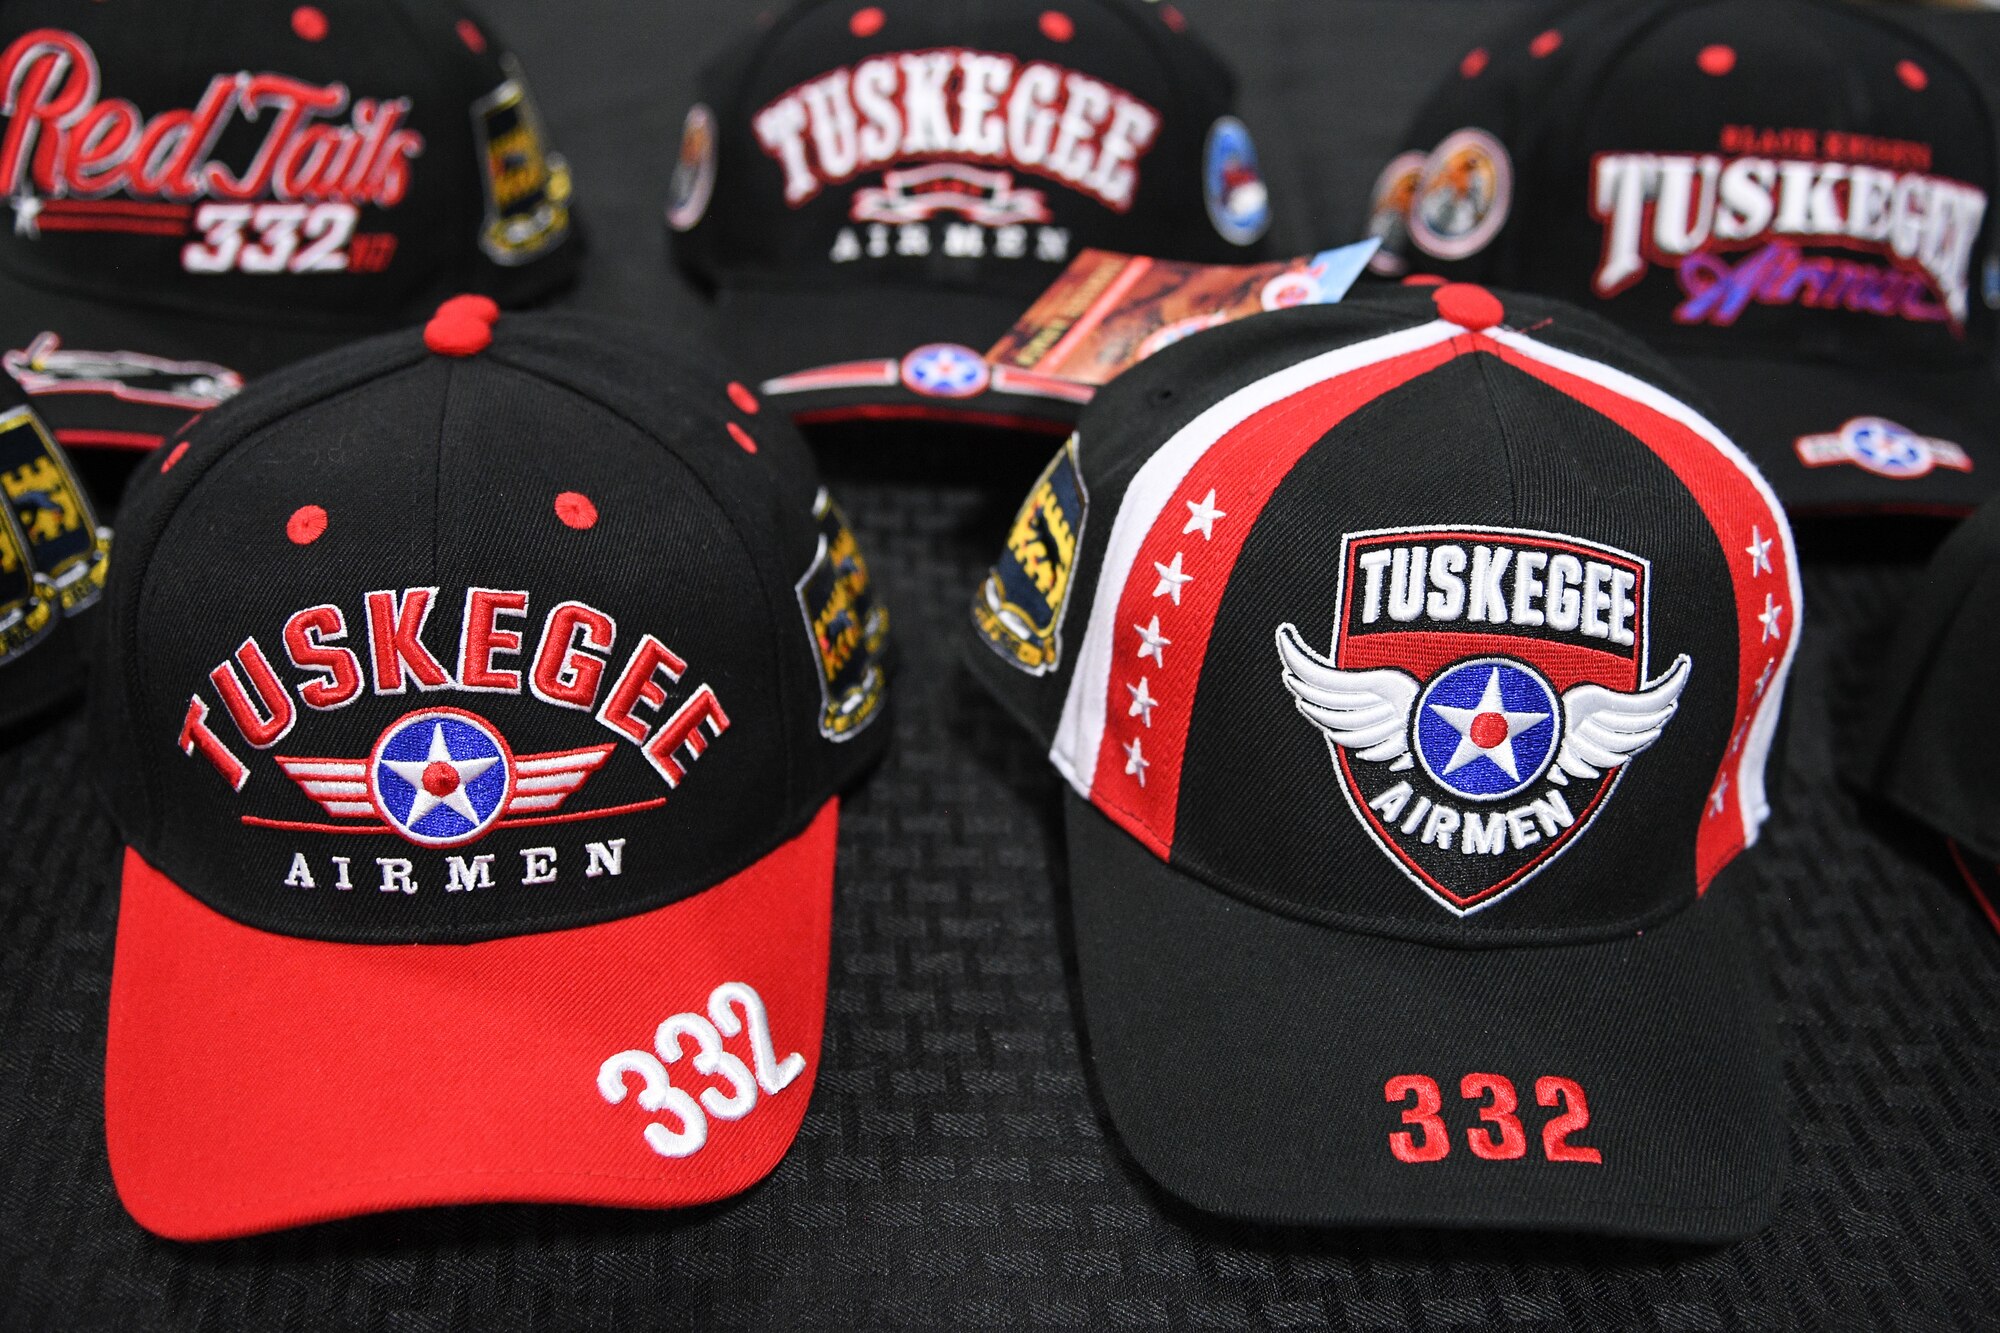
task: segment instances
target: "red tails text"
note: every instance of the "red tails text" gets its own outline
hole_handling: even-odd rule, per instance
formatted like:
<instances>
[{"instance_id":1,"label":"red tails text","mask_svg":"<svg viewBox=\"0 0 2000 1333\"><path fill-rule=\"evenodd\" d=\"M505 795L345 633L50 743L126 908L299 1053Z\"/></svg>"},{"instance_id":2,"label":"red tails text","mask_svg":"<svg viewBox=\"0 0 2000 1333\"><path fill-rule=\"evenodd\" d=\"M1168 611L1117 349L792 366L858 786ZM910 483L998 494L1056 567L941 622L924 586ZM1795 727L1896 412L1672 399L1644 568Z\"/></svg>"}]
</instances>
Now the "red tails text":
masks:
<instances>
[{"instance_id":1,"label":"red tails text","mask_svg":"<svg viewBox=\"0 0 2000 1333\"><path fill-rule=\"evenodd\" d=\"M532 654L528 651L529 595L524 591L472 588L465 593L454 663L449 668L424 641L424 629L438 600L438 587L369 591L353 626L340 606L321 603L290 615L279 634L283 660L305 677L288 684L254 635L209 672L209 684L245 745L267 750L291 731L303 709L324 712L346 707L366 693L390 695L418 692L530 693L545 703L593 714L601 725L636 745L670 788L678 785L690 764L730 723L710 686L696 688L669 717L660 718L669 687L683 679L688 664L651 633L642 636L613 671L618 628L614 617L578 601L563 601L547 610ZM190 698L177 741L185 754L201 753L237 791L248 781L249 769L210 724L212 708L198 691Z\"/></svg>"},{"instance_id":2,"label":"red tails text","mask_svg":"<svg viewBox=\"0 0 2000 1333\"><path fill-rule=\"evenodd\" d=\"M1139 162L1159 132L1160 116L1152 107L1110 84L1045 62L1022 63L1007 55L949 48L881 55L829 72L784 94L756 113L753 123L759 143L785 167L785 201L795 208L829 185L890 162L928 157L997 161L1061 181L1121 213L1131 207Z\"/></svg>"},{"instance_id":3,"label":"red tails text","mask_svg":"<svg viewBox=\"0 0 2000 1333\"><path fill-rule=\"evenodd\" d=\"M0 142L0 193L11 196L32 192L51 197L97 198L120 192L138 199L317 202L394 207L407 193L410 160L422 151L423 136L401 125L411 109L407 99L352 101L344 84L315 85L274 72L217 74L193 108L165 110L147 119L129 99L101 97L99 66L89 45L73 33L47 27L25 33L0 53L0 114L8 118ZM262 127L262 139L241 172L213 158L216 143L238 120ZM347 124L323 123L346 112Z\"/></svg>"}]
</instances>

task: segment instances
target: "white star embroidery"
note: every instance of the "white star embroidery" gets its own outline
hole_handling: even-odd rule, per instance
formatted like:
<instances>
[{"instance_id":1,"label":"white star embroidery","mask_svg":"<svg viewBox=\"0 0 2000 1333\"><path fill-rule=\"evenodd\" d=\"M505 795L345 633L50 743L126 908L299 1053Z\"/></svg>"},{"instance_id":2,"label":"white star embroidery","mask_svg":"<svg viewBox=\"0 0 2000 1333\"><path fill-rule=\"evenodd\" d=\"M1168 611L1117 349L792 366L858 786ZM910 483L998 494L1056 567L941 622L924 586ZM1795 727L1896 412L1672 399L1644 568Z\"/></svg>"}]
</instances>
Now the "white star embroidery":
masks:
<instances>
[{"instance_id":1,"label":"white star embroidery","mask_svg":"<svg viewBox=\"0 0 2000 1333\"><path fill-rule=\"evenodd\" d=\"M1773 594L1767 593L1764 610L1756 617L1762 626L1762 641L1768 641L1782 636L1782 619L1784 608L1782 604L1776 602Z\"/></svg>"},{"instance_id":2,"label":"white star embroidery","mask_svg":"<svg viewBox=\"0 0 2000 1333\"><path fill-rule=\"evenodd\" d=\"M1170 563L1153 562L1159 579L1152 596L1170 595L1175 605L1180 605L1182 586L1192 580L1193 576L1182 572L1183 553L1176 551Z\"/></svg>"},{"instance_id":3,"label":"white star embroidery","mask_svg":"<svg viewBox=\"0 0 2000 1333\"><path fill-rule=\"evenodd\" d=\"M1155 614L1147 626L1133 625L1134 631L1139 634L1142 642L1136 654L1141 660L1150 655L1163 669L1164 665L1163 648L1173 641L1159 632L1159 618Z\"/></svg>"},{"instance_id":4,"label":"white star embroidery","mask_svg":"<svg viewBox=\"0 0 2000 1333\"><path fill-rule=\"evenodd\" d=\"M1205 540L1212 540L1212 528L1217 519L1227 517L1226 513L1215 506L1216 490L1212 487L1202 501L1183 501L1190 512L1190 517L1183 529L1183 535L1200 530Z\"/></svg>"},{"instance_id":5,"label":"white star embroidery","mask_svg":"<svg viewBox=\"0 0 2000 1333\"><path fill-rule=\"evenodd\" d=\"M1775 659L1769 659L1765 664L1756 681L1754 693L1755 698L1761 699L1766 691L1772 678L1776 664Z\"/></svg>"},{"instance_id":6,"label":"white star embroidery","mask_svg":"<svg viewBox=\"0 0 2000 1333\"><path fill-rule=\"evenodd\" d=\"M14 231L16 235L33 238L39 236L39 217L42 210L42 201L31 194L24 193L15 195L11 201L14 212Z\"/></svg>"},{"instance_id":7,"label":"white star embroidery","mask_svg":"<svg viewBox=\"0 0 2000 1333\"><path fill-rule=\"evenodd\" d=\"M1124 771L1128 775L1136 776L1141 787L1145 787L1145 771L1150 762L1143 757L1141 749L1141 741L1135 737L1130 743L1123 747L1127 760Z\"/></svg>"},{"instance_id":8,"label":"white star embroidery","mask_svg":"<svg viewBox=\"0 0 2000 1333\"><path fill-rule=\"evenodd\" d=\"M1729 783L1729 776L1725 771L1720 777L1709 798L1708 803L1711 813L1720 814L1724 810L1725 796Z\"/></svg>"},{"instance_id":9,"label":"white star embroidery","mask_svg":"<svg viewBox=\"0 0 2000 1333\"><path fill-rule=\"evenodd\" d=\"M1752 560L1751 577L1756 577L1760 572L1767 573L1773 572L1769 551L1773 539L1761 536L1760 530L1753 524L1752 542L1745 550Z\"/></svg>"},{"instance_id":10,"label":"white star embroidery","mask_svg":"<svg viewBox=\"0 0 2000 1333\"><path fill-rule=\"evenodd\" d=\"M1150 713L1159 701L1149 695L1147 678L1142 676L1136 685L1125 685L1132 700L1127 716L1140 716L1146 726L1150 728Z\"/></svg>"},{"instance_id":11,"label":"white star embroidery","mask_svg":"<svg viewBox=\"0 0 2000 1333\"><path fill-rule=\"evenodd\" d=\"M460 760L451 755L442 732L442 724L436 722L426 757L422 760L382 760L383 764L415 788L415 796L405 823L413 826L441 803L475 826L481 818L466 794L466 786L499 761L497 756ZM439 764L450 773L435 771Z\"/></svg>"},{"instance_id":12,"label":"white star embroidery","mask_svg":"<svg viewBox=\"0 0 2000 1333\"><path fill-rule=\"evenodd\" d=\"M1444 770L1445 774L1453 773L1482 755L1494 762L1512 779L1518 781L1519 775L1512 742L1514 737L1547 719L1547 712L1521 712L1505 710L1495 666L1476 707L1466 708L1432 704L1430 709L1445 720L1459 735L1459 742Z\"/></svg>"}]
</instances>

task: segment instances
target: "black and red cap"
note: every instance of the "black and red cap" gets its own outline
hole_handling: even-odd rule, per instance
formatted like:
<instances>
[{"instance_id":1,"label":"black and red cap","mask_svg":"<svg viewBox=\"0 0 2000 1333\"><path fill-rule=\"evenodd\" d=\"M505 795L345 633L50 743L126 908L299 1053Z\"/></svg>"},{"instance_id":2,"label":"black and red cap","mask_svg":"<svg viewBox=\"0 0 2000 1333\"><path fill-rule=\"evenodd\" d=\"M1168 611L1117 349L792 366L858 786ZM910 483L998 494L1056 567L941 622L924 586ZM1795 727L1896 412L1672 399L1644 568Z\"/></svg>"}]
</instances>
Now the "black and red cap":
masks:
<instances>
[{"instance_id":1,"label":"black and red cap","mask_svg":"<svg viewBox=\"0 0 2000 1333\"><path fill-rule=\"evenodd\" d=\"M1994 491L2000 472L2000 380L1992 371L2000 277L1992 203L2000 168L1991 116L1976 81L1951 55L1895 22L1831 0L1648 0L1581 5L1545 14L1466 54L1423 110L1408 138L1423 156L1404 155L1379 182L1376 221L1397 263L1454 280L1498 283L1572 300L1638 334L1689 377L1794 513L1865 511L1967 512Z\"/></svg>"},{"instance_id":2,"label":"black and red cap","mask_svg":"<svg viewBox=\"0 0 2000 1333\"><path fill-rule=\"evenodd\" d=\"M1947 838L1949 859L1996 930L2000 930L2000 776L1991 760L2000 736L1986 701L2000 653L2000 503L1990 502L1954 530L1933 555L1873 676L1842 759L1851 782L1863 791Z\"/></svg>"},{"instance_id":3,"label":"black and red cap","mask_svg":"<svg viewBox=\"0 0 2000 1333\"><path fill-rule=\"evenodd\" d=\"M307 4L186 0L23 0L8 4L0 30L0 357L66 446L145 450L261 373L347 340L420 322L446 295L471 289L516 306L544 297L573 278L578 244L571 214L569 167L549 146L520 68L487 26L449 0L315 0Z\"/></svg>"},{"instance_id":4,"label":"black and red cap","mask_svg":"<svg viewBox=\"0 0 2000 1333\"><path fill-rule=\"evenodd\" d=\"M986 364L981 356L1080 251L1089 247L1197 261L1242 262L1259 256L1271 209L1250 131L1233 114L1234 78L1173 7L1122 0L1032 0L939 4L921 0L806 0L724 54L704 72L698 101L687 113L667 213L677 259L717 296L724 336L768 397L802 422L911 417L1063 431L1090 395L1088 386Z\"/></svg>"},{"instance_id":5,"label":"black and red cap","mask_svg":"<svg viewBox=\"0 0 2000 1333\"><path fill-rule=\"evenodd\" d=\"M864 560L793 430L693 352L613 326L553 315L501 317L488 297L449 300L426 326L317 357L251 388L152 458L123 515L91 705L103 790L126 844L106 1057L106 1137L119 1196L140 1224L170 1238L218 1238L390 1208L502 1200L664 1207L718 1200L771 1171L795 1135L819 1065L838 796L886 742L885 610L875 599Z\"/></svg>"},{"instance_id":6,"label":"black and red cap","mask_svg":"<svg viewBox=\"0 0 2000 1333\"><path fill-rule=\"evenodd\" d=\"M1783 1135L1774 1033L1728 890L1769 812L1765 775L1797 636L1800 590L1785 516L1748 458L1679 398L1660 363L1600 321L1556 302L1449 284L1264 315L1186 340L1112 382L1037 485L973 606L975 672L1030 729L1067 781L1068 860L1085 1021L1109 1115L1140 1166L1182 1199L1234 1218L1314 1225L1410 1224L1558 1229L1714 1240L1754 1233L1774 1211Z\"/></svg>"}]
</instances>

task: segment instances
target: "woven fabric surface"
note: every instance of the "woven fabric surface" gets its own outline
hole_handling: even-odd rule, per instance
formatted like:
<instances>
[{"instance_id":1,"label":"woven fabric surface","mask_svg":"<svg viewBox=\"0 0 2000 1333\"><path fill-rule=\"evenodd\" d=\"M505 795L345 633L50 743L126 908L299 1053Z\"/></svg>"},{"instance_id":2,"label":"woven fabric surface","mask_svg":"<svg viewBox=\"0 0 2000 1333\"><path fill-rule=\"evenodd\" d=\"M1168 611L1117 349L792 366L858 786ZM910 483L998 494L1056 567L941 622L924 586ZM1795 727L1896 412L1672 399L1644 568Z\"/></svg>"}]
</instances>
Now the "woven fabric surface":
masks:
<instances>
[{"instance_id":1,"label":"woven fabric surface","mask_svg":"<svg viewBox=\"0 0 2000 1333\"><path fill-rule=\"evenodd\" d=\"M1781 1016L1790 1124L1789 1184L1777 1224L1753 1242L1703 1250L1567 1238L1252 1230L1206 1219L1152 1189L1116 1146L1087 1076L1067 930L1056 781L1040 757L955 664L967 599L1048 446L938 437L899 441L893 469L863 441L842 440L823 457L894 611L902 654L895 749L845 810L823 1070L799 1141L772 1179L735 1201L676 1215L525 1206L446 1209L361 1219L238 1242L185 1246L151 1239L119 1208L105 1161L100 1092L119 847L91 792L84 729L76 712L0 738L0 1327L96 1329L1047 1328L1672 1329L2000 1328L1999 943L1923 837L1864 811L1833 776L1833 718L1867 703L1865 665L1917 577L1923 538L1853 529L1806 534L1808 609L1777 811L1747 891ZM1189 18L1236 65L1291 249L1353 233L1372 177L1427 85L1470 44L1525 6L1469 0L1188 0ZM573 305L677 323L702 317L668 272L659 211L695 63L751 20L734 5L489 2L490 19L520 52L555 140L572 159L592 250Z\"/></svg>"}]
</instances>

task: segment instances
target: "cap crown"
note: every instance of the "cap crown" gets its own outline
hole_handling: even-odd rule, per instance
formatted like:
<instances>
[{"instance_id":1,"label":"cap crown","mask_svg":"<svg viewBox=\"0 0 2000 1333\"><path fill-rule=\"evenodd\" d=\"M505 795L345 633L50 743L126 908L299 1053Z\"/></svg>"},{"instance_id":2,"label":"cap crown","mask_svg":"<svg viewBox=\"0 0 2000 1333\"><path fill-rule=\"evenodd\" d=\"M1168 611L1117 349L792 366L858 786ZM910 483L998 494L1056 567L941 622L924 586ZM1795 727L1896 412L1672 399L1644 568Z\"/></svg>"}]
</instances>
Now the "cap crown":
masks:
<instances>
[{"instance_id":1,"label":"cap crown","mask_svg":"<svg viewBox=\"0 0 2000 1333\"><path fill-rule=\"evenodd\" d=\"M684 898L743 868L796 832L887 738L881 645L887 627L861 558L789 426L742 415L700 358L605 325L547 317L500 320L492 347L465 360L429 355L415 334L388 336L284 372L195 424L181 453L131 499L106 607L107 639L93 706L107 794L120 827L137 852L202 901L241 922L287 934L358 941L461 941L603 921Z\"/></svg>"},{"instance_id":2,"label":"cap crown","mask_svg":"<svg viewBox=\"0 0 2000 1333\"><path fill-rule=\"evenodd\" d=\"M1024 3L808 3L797 6L704 72L702 100L688 115L668 217L682 261L710 280L838 285L896 282L1035 293L1086 246L1217 262L1255 254L1270 212L1250 135L1233 117L1234 80L1211 52L1184 30L1172 6L1143 7L1118 0L1082 0L1053 9Z\"/></svg>"},{"instance_id":3,"label":"cap crown","mask_svg":"<svg viewBox=\"0 0 2000 1333\"><path fill-rule=\"evenodd\" d=\"M204 0L124 0L88 5L26 0L9 6L0 33L0 192L12 214L0 233L0 267L53 290L176 312L241 317L266 325L380 329L418 320L442 295L473 288L510 302L533 299L568 277L573 265L567 165L549 148L519 69L478 23L444 0L327 0L299 7Z\"/></svg>"},{"instance_id":4,"label":"cap crown","mask_svg":"<svg viewBox=\"0 0 2000 1333\"><path fill-rule=\"evenodd\" d=\"M1427 293L1411 292L1265 316L1188 340L1118 380L1093 404L1063 459L1023 512L973 614L993 653L975 653L982 673L1043 740L1072 787L1160 857L1225 891L1307 920L1449 943L1519 943L1626 932L1688 903L1756 833L1768 810L1762 779L1795 637L1798 589L1785 522L1756 470L1715 429L1663 390L1658 364L1595 321L1561 305L1508 296L1506 327L1477 332L1436 316ZM1054 624L1052 655L1024 664L1005 628Z\"/></svg>"},{"instance_id":5,"label":"cap crown","mask_svg":"<svg viewBox=\"0 0 2000 1333\"><path fill-rule=\"evenodd\" d=\"M1401 226L1377 216L1400 258L1420 271L1550 293L1607 315L1670 353L1832 360L1870 369L1977 365L1993 348L1991 202L1999 169L1990 119L1975 83L1948 55L1909 31L1846 6L1809 0L1713 0L1692 4L1644 2L1576 6L1469 53L1420 114L1410 137L1425 162L1385 176L1379 191L1409 195Z\"/></svg>"}]
</instances>

